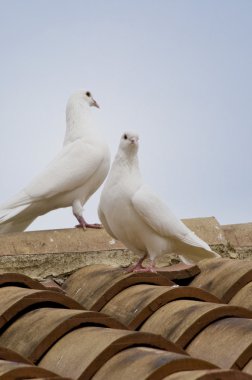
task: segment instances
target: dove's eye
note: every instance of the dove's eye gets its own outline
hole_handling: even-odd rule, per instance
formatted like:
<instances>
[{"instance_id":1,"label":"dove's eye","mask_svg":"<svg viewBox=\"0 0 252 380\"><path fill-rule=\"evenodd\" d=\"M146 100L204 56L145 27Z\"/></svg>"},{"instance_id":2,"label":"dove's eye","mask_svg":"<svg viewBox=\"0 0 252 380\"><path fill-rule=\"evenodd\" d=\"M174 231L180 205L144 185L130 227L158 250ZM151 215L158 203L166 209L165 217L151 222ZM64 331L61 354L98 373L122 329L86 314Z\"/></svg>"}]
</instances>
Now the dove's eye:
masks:
<instances>
[{"instance_id":1,"label":"dove's eye","mask_svg":"<svg viewBox=\"0 0 252 380\"><path fill-rule=\"evenodd\" d=\"M123 136L126 141L127 138L127 134L123 134L125 135Z\"/></svg>"},{"instance_id":2,"label":"dove's eye","mask_svg":"<svg viewBox=\"0 0 252 380\"><path fill-rule=\"evenodd\" d=\"M86 94L87 97L91 97L91 93L87 91Z\"/></svg>"}]
</instances>

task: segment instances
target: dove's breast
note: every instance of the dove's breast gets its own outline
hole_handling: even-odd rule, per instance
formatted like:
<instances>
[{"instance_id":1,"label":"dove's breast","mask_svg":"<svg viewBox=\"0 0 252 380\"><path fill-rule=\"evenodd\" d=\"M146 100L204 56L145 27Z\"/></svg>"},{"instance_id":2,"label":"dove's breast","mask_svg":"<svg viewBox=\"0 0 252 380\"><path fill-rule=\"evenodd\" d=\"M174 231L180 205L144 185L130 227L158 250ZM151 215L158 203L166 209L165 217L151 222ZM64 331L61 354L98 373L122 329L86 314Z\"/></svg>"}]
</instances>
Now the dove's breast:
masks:
<instances>
[{"instance_id":1,"label":"dove's breast","mask_svg":"<svg viewBox=\"0 0 252 380\"><path fill-rule=\"evenodd\" d=\"M74 200L78 199L83 206L90 197L101 185L104 181L108 173L110 164L110 154L109 150L107 146L103 145L100 149L98 156L99 156L99 165L94 169L93 173L78 186L70 191L67 192L58 197L58 201L60 205L61 208L64 203L66 207L72 205Z\"/></svg>"},{"instance_id":2,"label":"dove's breast","mask_svg":"<svg viewBox=\"0 0 252 380\"><path fill-rule=\"evenodd\" d=\"M134 191L129 186L127 187L122 183L107 189L105 188L102 194L100 204L100 208L112 233L118 240L122 242L130 249L137 252L155 251L158 255L167 250L167 240L160 236L147 224L144 221L135 210L131 201Z\"/></svg>"}]
</instances>

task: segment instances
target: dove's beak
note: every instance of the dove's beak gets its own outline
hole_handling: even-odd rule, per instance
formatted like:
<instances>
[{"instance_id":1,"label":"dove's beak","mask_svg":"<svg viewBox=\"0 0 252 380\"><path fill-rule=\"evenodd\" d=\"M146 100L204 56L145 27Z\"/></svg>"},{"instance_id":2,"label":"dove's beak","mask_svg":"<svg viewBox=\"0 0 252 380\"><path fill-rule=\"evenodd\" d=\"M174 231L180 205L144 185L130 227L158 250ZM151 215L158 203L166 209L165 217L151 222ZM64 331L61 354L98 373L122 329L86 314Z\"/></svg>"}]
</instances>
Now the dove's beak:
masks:
<instances>
[{"instance_id":1,"label":"dove's beak","mask_svg":"<svg viewBox=\"0 0 252 380\"><path fill-rule=\"evenodd\" d=\"M130 140L131 144L137 144L138 142L138 138L134 137L133 136Z\"/></svg>"},{"instance_id":2,"label":"dove's beak","mask_svg":"<svg viewBox=\"0 0 252 380\"><path fill-rule=\"evenodd\" d=\"M94 106L95 107L100 108L97 102L93 99L92 100L92 104L91 102L90 106Z\"/></svg>"}]
</instances>

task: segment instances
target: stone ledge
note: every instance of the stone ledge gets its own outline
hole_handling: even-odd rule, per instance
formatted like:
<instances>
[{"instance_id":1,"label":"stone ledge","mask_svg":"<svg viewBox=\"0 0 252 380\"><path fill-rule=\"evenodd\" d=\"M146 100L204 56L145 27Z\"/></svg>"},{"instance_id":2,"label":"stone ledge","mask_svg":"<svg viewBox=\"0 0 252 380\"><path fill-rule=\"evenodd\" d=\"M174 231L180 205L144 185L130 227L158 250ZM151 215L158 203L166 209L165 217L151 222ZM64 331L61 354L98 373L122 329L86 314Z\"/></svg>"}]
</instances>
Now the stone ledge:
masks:
<instances>
[{"instance_id":1,"label":"stone ledge","mask_svg":"<svg viewBox=\"0 0 252 380\"><path fill-rule=\"evenodd\" d=\"M108 265L125 267L129 266L134 260L134 255L131 253L124 250L112 250L108 251L89 251L81 253L82 252L53 253L41 254L37 254L2 256L0 258L0 274L5 273L20 273L39 280L50 278L67 277L68 275L85 266L95 264L108 264Z\"/></svg>"},{"instance_id":2,"label":"stone ledge","mask_svg":"<svg viewBox=\"0 0 252 380\"><path fill-rule=\"evenodd\" d=\"M72 229L50 230L2 234L0 236L0 256L26 254L24 255L36 254L46 254L84 252L112 251L126 249L123 244L111 238L104 229L98 230L92 229L84 230L76 228ZM210 245L227 244L225 236L218 221L213 217L203 218L185 219L182 221L200 237Z\"/></svg>"},{"instance_id":3,"label":"stone ledge","mask_svg":"<svg viewBox=\"0 0 252 380\"><path fill-rule=\"evenodd\" d=\"M97 230L93 229L84 230L75 228L73 229L49 230L2 234L0 236L0 256L13 255L18 255L23 254L27 255L34 254L45 254L66 253L87 252L110 251L126 249L123 244L111 238L104 229Z\"/></svg>"},{"instance_id":4,"label":"stone ledge","mask_svg":"<svg viewBox=\"0 0 252 380\"><path fill-rule=\"evenodd\" d=\"M123 244L114 240L108 235L104 229L100 230L63 229L59 230L38 231L4 234L0 235L0 273L9 272L16 272L40 279L51 277L64 277L82 267L87 265L96 264L106 264L125 267L137 260L137 256L127 250ZM224 257L246 259L252 259L252 223L221 226L213 216L206 218L202 218L184 219L183 222L199 236ZM178 262L176 255L170 255L166 254L157 259L157 266L166 266Z\"/></svg>"}]
</instances>

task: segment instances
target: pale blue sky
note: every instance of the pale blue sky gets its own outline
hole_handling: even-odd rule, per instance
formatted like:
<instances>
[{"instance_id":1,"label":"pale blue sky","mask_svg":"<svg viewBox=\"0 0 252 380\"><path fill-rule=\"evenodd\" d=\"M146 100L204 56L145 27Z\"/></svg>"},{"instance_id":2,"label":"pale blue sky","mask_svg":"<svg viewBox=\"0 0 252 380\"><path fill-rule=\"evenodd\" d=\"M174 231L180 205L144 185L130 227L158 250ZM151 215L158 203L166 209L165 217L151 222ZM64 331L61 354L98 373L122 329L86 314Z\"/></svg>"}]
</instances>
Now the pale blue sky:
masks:
<instances>
[{"instance_id":1,"label":"pale blue sky","mask_svg":"<svg viewBox=\"0 0 252 380\"><path fill-rule=\"evenodd\" d=\"M215 216L223 224L252 221L252 176L251 172L252 152L252 108L251 104L252 76L252 0L95 0L90 1L62 0L0 0L0 44L1 48L0 93L0 167L1 179L0 202L4 201L23 187L51 160L61 147L65 129L65 106L68 96L77 89L84 88L90 90L102 108L95 116L110 146L113 158L121 134L126 130L136 130L140 136L140 164L147 183L165 200L178 217ZM69 208L51 213L38 219L29 229L35 229L71 227L76 223ZM96 211L99 198L99 192L87 203L85 216L90 223L98 220Z\"/></svg>"}]
</instances>

